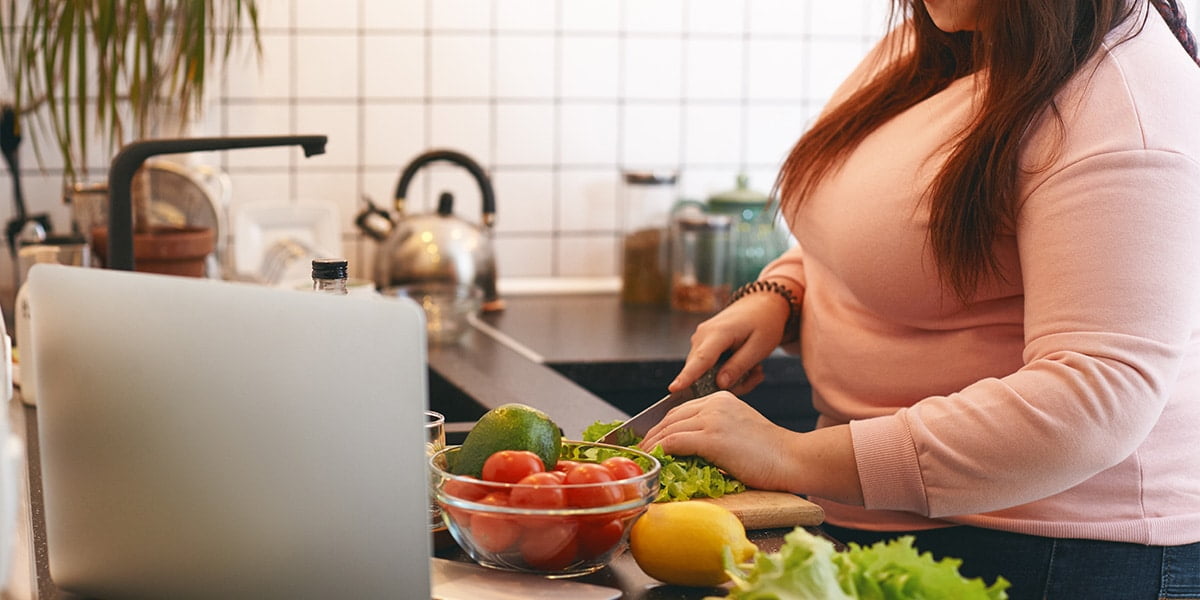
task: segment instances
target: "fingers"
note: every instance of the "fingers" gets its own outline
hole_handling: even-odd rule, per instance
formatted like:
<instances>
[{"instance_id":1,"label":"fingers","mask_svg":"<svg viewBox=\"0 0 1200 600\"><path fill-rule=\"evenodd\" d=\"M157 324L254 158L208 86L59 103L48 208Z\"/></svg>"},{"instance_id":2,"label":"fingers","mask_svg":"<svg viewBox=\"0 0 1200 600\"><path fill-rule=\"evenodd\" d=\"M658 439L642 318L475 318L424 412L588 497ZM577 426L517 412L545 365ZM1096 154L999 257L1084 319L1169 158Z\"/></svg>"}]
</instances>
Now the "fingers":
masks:
<instances>
[{"instance_id":1,"label":"fingers","mask_svg":"<svg viewBox=\"0 0 1200 600\"><path fill-rule=\"evenodd\" d=\"M740 406L745 403L728 391L721 391L695 400L689 401L670 410L661 421L649 430L639 446L645 450L651 450L665 438L682 432L697 431L705 431L721 425L722 421L721 415L726 413L731 402Z\"/></svg>"},{"instance_id":2,"label":"fingers","mask_svg":"<svg viewBox=\"0 0 1200 600\"><path fill-rule=\"evenodd\" d=\"M732 385L727 388L733 395L741 396L751 391L764 381L765 377L762 365L757 363L750 370L745 373Z\"/></svg>"},{"instance_id":3,"label":"fingers","mask_svg":"<svg viewBox=\"0 0 1200 600\"><path fill-rule=\"evenodd\" d=\"M778 344L778 332L782 323L778 320L786 317L769 304L778 300L764 296L760 298L746 298L727 307L699 325L691 337L690 349L684 365L667 389L674 392L688 387L717 362L721 354L732 349L732 353L717 375L716 384L723 389L728 389L739 384L739 380L770 354Z\"/></svg>"},{"instance_id":4,"label":"fingers","mask_svg":"<svg viewBox=\"0 0 1200 600\"><path fill-rule=\"evenodd\" d=\"M662 439L669 428L681 422L687 422L700 414L705 403L705 399L697 399L685 403L670 410L661 421L652 427L639 445L642 449L648 451L653 449Z\"/></svg>"},{"instance_id":5,"label":"fingers","mask_svg":"<svg viewBox=\"0 0 1200 600\"><path fill-rule=\"evenodd\" d=\"M710 437L702 431L686 431L674 433L669 437L655 444L663 446L663 452L673 456L704 456L707 444L711 449L711 442Z\"/></svg>"},{"instance_id":6,"label":"fingers","mask_svg":"<svg viewBox=\"0 0 1200 600\"><path fill-rule=\"evenodd\" d=\"M693 337L693 344L678 375L668 386L668 390L674 392L688 387L713 366L724 351L732 346L732 340L709 336L697 340L699 333ZM718 374L718 387L720 387L720 374Z\"/></svg>"},{"instance_id":7,"label":"fingers","mask_svg":"<svg viewBox=\"0 0 1200 600\"><path fill-rule=\"evenodd\" d=\"M767 338L757 333L753 333L736 346L736 350L729 357L718 374L716 382L719 388L733 390L742 390L745 383L750 381L752 377L758 377L757 381L747 389L735 393L743 393L762 382L762 373L761 366L762 362L777 346Z\"/></svg>"},{"instance_id":8,"label":"fingers","mask_svg":"<svg viewBox=\"0 0 1200 600\"><path fill-rule=\"evenodd\" d=\"M647 435L639 446L647 452L660 445L663 452L675 456L701 456L751 487L770 489L786 489L786 477L782 476L778 457L760 455L763 448L782 448L783 434L792 434L772 423L747 404L728 391L722 391L684 404L671 410Z\"/></svg>"}]
</instances>

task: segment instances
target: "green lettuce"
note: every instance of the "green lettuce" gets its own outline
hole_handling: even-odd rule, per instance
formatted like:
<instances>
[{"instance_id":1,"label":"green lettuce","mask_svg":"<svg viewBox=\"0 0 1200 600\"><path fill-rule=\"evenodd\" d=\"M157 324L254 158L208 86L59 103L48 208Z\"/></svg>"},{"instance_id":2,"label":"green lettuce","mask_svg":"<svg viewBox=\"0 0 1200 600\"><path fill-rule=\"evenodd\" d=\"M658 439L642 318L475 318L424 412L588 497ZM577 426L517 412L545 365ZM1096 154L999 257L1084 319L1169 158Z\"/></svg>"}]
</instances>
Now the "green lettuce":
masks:
<instances>
[{"instance_id":1,"label":"green lettuce","mask_svg":"<svg viewBox=\"0 0 1200 600\"><path fill-rule=\"evenodd\" d=\"M813 535L799 527L787 534L779 552L758 552L752 562L741 565L734 564L732 555L726 550L725 567L734 584L727 597L734 600L931 600L949 598L960 600L1005 600L1009 583L1001 576L989 587L980 578L966 579L958 571L961 561L949 557L936 562L930 553L920 553L913 545L912 535L864 547L851 543L845 551L837 552L830 541Z\"/></svg>"},{"instance_id":2,"label":"green lettuce","mask_svg":"<svg viewBox=\"0 0 1200 600\"><path fill-rule=\"evenodd\" d=\"M735 565L730 550L725 549L725 569L734 584L727 598L746 600L849 600L856 598L844 589L839 579L839 567L834 557L837 553L831 541L810 534L802 528L798 527L784 537L785 541L778 552L758 552L751 563Z\"/></svg>"},{"instance_id":3,"label":"green lettuce","mask_svg":"<svg viewBox=\"0 0 1200 600\"><path fill-rule=\"evenodd\" d=\"M622 423L622 421L614 421L608 422L600 421L596 421L583 430L581 439L586 442L597 442L611 431L618 428ZM619 431L615 445L628 447L636 445L640 440L638 436L630 430Z\"/></svg>"},{"instance_id":4,"label":"green lettuce","mask_svg":"<svg viewBox=\"0 0 1200 600\"><path fill-rule=\"evenodd\" d=\"M729 476L707 460L697 456L676 457L665 453L659 445L648 453L660 461L660 491L654 502L680 501L695 498L718 498L724 495L745 491L745 484ZM596 421L582 432L582 441L595 442L620 425L620 421L606 422ZM642 438L631 432L626 431L621 434L616 445L628 447L636 446ZM592 448L576 454L590 454L581 458L592 460L608 458L602 454L613 452L600 448Z\"/></svg>"}]
</instances>

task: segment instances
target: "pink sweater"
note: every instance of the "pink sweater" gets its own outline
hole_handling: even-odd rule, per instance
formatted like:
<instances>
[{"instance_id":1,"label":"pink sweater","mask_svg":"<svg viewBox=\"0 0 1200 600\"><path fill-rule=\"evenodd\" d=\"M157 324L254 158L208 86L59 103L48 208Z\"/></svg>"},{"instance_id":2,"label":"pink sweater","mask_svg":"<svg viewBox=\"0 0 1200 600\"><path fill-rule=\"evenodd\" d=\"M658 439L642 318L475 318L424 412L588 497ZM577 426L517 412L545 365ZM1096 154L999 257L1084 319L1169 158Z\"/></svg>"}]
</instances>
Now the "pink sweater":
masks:
<instances>
[{"instance_id":1,"label":"pink sweater","mask_svg":"<svg viewBox=\"0 0 1200 600\"><path fill-rule=\"evenodd\" d=\"M879 530L920 529L956 523L1041 535L1170 545L1200 540L1200 71L1152 10L1143 30L1126 43L1110 44L1058 97L1065 128L1046 118L1028 135L1023 160L1033 169L1021 179L1022 203L1016 226L996 244L1010 281L986 286L966 309L939 283L927 242L928 210L917 200L945 155L938 150L970 119L975 82L968 76L889 122L869 136L803 207L792 227L799 244L766 269L763 277L786 277L804 289L800 350L823 426L849 422L866 509L818 499L833 524ZM869 56L838 93L842 98L878 66Z\"/></svg>"}]
</instances>

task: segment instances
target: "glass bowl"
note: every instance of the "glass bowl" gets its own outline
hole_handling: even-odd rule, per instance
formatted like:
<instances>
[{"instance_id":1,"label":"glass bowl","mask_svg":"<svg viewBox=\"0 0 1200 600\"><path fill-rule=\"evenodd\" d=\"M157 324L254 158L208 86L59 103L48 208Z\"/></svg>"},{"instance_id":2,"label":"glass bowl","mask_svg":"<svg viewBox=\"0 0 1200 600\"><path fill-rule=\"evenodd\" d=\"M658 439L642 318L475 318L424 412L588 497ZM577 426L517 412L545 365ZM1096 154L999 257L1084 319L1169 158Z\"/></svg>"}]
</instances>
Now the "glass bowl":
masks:
<instances>
[{"instance_id":1,"label":"glass bowl","mask_svg":"<svg viewBox=\"0 0 1200 600\"><path fill-rule=\"evenodd\" d=\"M450 282L425 282L410 284L389 288L385 295L410 298L423 309L426 318L427 340L433 345L457 343L469 326L468 319L470 315L478 313L482 304L482 291L477 286Z\"/></svg>"},{"instance_id":2,"label":"glass bowl","mask_svg":"<svg viewBox=\"0 0 1200 600\"><path fill-rule=\"evenodd\" d=\"M637 461L644 471L642 475L602 483L541 485L487 482L473 477L450 474L446 466L459 450L459 446L448 447L430 457L431 491L453 538L468 555L482 566L503 570L530 573L556 578L579 576L602 569L627 548L629 531L635 521L655 498L659 490L659 462L652 456L634 449L604 444L563 440L563 457L578 449L591 456L615 454ZM522 508L509 505L514 494L526 497L541 493L555 494L561 491L563 500L560 508Z\"/></svg>"}]
</instances>

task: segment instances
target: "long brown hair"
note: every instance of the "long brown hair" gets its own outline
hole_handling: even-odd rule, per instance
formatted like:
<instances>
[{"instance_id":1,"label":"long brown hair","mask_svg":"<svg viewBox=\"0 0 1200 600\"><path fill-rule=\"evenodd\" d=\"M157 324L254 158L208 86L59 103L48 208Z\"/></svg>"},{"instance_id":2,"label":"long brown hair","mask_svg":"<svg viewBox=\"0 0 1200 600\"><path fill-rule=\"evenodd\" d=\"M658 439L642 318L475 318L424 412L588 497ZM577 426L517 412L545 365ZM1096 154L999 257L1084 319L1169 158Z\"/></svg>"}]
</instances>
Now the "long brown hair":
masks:
<instances>
[{"instance_id":1,"label":"long brown hair","mask_svg":"<svg viewBox=\"0 0 1200 600\"><path fill-rule=\"evenodd\" d=\"M854 94L820 118L800 139L784 162L777 182L784 214L792 215L826 175L835 170L865 137L889 119L938 92L960 77L979 73L983 89L974 119L949 149L948 159L926 193L930 208L929 240L941 279L966 304L984 279L1006 277L992 249L996 237L1012 225L1017 208L1020 147L1024 134L1034 120L1048 111L1058 117L1053 97L1099 48L1107 34L1135 10L1130 0L981 0L978 31L949 33L938 30L921 0L893 0L892 21L905 17L912 22L911 47Z\"/></svg>"}]
</instances>

